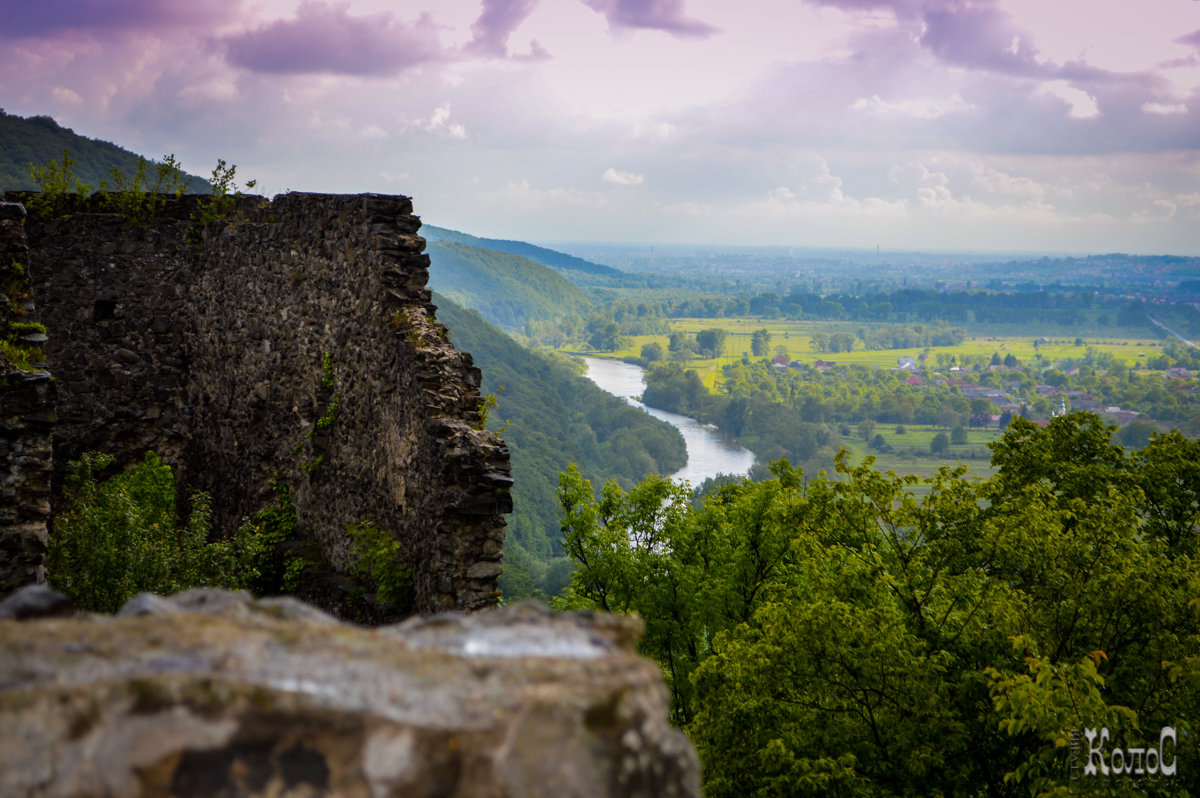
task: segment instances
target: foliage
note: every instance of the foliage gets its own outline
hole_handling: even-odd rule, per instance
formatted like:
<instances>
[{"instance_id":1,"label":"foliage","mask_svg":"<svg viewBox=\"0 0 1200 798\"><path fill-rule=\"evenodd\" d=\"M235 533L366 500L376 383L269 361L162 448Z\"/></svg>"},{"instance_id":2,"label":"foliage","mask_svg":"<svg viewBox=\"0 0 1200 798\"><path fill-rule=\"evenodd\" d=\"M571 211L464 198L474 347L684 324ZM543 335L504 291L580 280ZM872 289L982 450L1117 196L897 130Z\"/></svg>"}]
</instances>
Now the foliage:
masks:
<instances>
[{"instance_id":1,"label":"foliage","mask_svg":"<svg viewBox=\"0 0 1200 798\"><path fill-rule=\"evenodd\" d=\"M942 469L916 498L917 478L888 475L838 459L838 479L807 475L784 462L774 463L770 481L723 483L696 508L662 480L649 479L626 493L609 484L597 499L577 471L563 473L560 495L568 551L579 563L563 605L639 612L648 626L640 649L661 664L674 700L673 719L688 731L703 756L706 795L827 795L1021 794L1064 791L1072 784L1064 742L1077 729L1107 725L1126 747L1156 737L1167 724L1180 729L1178 790L1200 790L1200 758L1193 743L1200 701L1200 578L1194 563L1200 495L1200 446L1177 435L1162 436L1132 457L1110 442L1111 431L1090 414L1071 414L1041 428L1019 419L994 449L998 474L985 481L967 480L962 469ZM1167 478L1171 487L1150 498L1135 486ZM1093 786L1122 789L1117 780Z\"/></svg>"},{"instance_id":2,"label":"foliage","mask_svg":"<svg viewBox=\"0 0 1200 798\"><path fill-rule=\"evenodd\" d=\"M439 319L449 327L455 347L471 353L483 372L482 391L496 395L496 406L489 411L488 424L494 430L505 426L501 433L509 447L515 484L512 489L514 511L508 522L501 589L506 600L555 596L568 580L571 563L563 557L555 494L559 473L575 462L587 477L602 480L614 479L629 487L650 473L670 473L683 466L687 454L680 434L673 428L605 392L581 375L577 361L531 351L483 320L477 312L464 309L442 296L436 296Z\"/></svg>"},{"instance_id":3,"label":"foliage","mask_svg":"<svg viewBox=\"0 0 1200 798\"><path fill-rule=\"evenodd\" d=\"M381 603L390 605L401 614L408 612L412 607L413 597L413 583L411 570L400 560L400 543L387 531L379 528L367 520L359 523L348 525L346 529L352 540L352 551L354 559L352 567L355 573L369 580L374 584L376 597Z\"/></svg>"},{"instance_id":4,"label":"foliage","mask_svg":"<svg viewBox=\"0 0 1200 798\"><path fill-rule=\"evenodd\" d=\"M567 276L578 285L582 282L620 282L624 274L616 269L552 250L519 241L482 238L459 232L429 225L422 227L422 233L430 243L443 241L467 245L476 248L511 254L555 270Z\"/></svg>"},{"instance_id":5,"label":"foliage","mask_svg":"<svg viewBox=\"0 0 1200 798\"><path fill-rule=\"evenodd\" d=\"M727 335L726 331L720 328L707 328L699 331L696 336L696 344L699 352L702 356L712 358L719 357L723 354Z\"/></svg>"},{"instance_id":6,"label":"foliage","mask_svg":"<svg viewBox=\"0 0 1200 798\"><path fill-rule=\"evenodd\" d=\"M219 159L212 173L210 183L211 193L199 206L194 221L202 228L231 216L236 208L238 200L242 197L242 192L235 182L237 166L229 164L223 159ZM257 185L255 180L246 181L244 188L251 189Z\"/></svg>"},{"instance_id":7,"label":"foliage","mask_svg":"<svg viewBox=\"0 0 1200 798\"><path fill-rule=\"evenodd\" d=\"M111 143L84 137L58 125L51 117L37 116L25 118L0 111L0 188L11 190L37 190L38 182L30 174L30 164L45 165L65 150L69 151L73 159L72 171L81 183L97 186L109 177L114 167L130 173L136 169L139 156ZM186 174L188 192L197 193L208 190L208 184L201 178Z\"/></svg>"},{"instance_id":8,"label":"foliage","mask_svg":"<svg viewBox=\"0 0 1200 798\"><path fill-rule=\"evenodd\" d=\"M294 592L298 586L299 573L310 559L296 552L297 532L297 518L287 485L278 481L274 485L276 501L242 522L233 539L243 541L243 556L252 576L246 587L259 596Z\"/></svg>"},{"instance_id":9,"label":"foliage","mask_svg":"<svg viewBox=\"0 0 1200 798\"><path fill-rule=\"evenodd\" d=\"M64 148L60 161L50 160L42 167L36 167L32 161L28 164L31 178L38 187L41 193L29 198L28 205L31 211L48 219L53 219L66 215L75 204L86 199L90 195L91 187L77 178L74 172L74 162L68 150Z\"/></svg>"},{"instance_id":10,"label":"foliage","mask_svg":"<svg viewBox=\"0 0 1200 798\"><path fill-rule=\"evenodd\" d=\"M138 592L172 593L192 586L210 585L234 588L248 587L257 576L254 566L253 542L243 533L228 541L207 542L211 521L208 496L200 492L191 497L192 511L186 527L180 528L175 513L175 481L173 471L152 452L147 452L142 464L104 480L101 475L114 464L112 456L91 452L68 464L65 493L68 509L56 517L48 555L48 569L53 586L67 595L78 609L112 613Z\"/></svg>"},{"instance_id":11,"label":"foliage","mask_svg":"<svg viewBox=\"0 0 1200 798\"><path fill-rule=\"evenodd\" d=\"M805 411L754 395L716 395L709 392L695 371L687 369L679 362L657 363L647 371L643 378L646 384L643 399L649 406L687 415L716 425L729 434L733 435L763 463L783 457L792 462L804 464L814 472L831 466L835 442L833 432L817 417L807 416Z\"/></svg>"},{"instance_id":12,"label":"foliage","mask_svg":"<svg viewBox=\"0 0 1200 798\"><path fill-rule=\"evenodd\" d=\"M111 189L107 183L102 183L100 187L105 203L112 211L121 215L126 223L136 225L147 225L155 219L167 196L181 197L187 186L186 176L173 154L169 154L160 162L154 163L154 176L152 181L146 176L147 161L139 156L136 170L131 175L117 167L110 168L110 176L113 182Z\"/></svg>"},{"instance_id":13,"label":"foliage","mask_svg":"<svg viewBox=\"0 0 1200 798\"><path fill-rule=\"evenodd\" d=\"M752 336L751 348L752 354L756 357L766 357L770 351L771 334L769 330L763 328L753 331Z\"/></svg>"},{"instance_id":14,"label":"foliage","mask_svg":"<svg viewBox=\"0 0 1200 798\"><path fill-rule=\"evenodd\" d=\"M448 241L435 241L427 249L431 262L429 282L430 287L460 304L475 308L489 321L511 331L521 331L529 321L552 319L568 314L585 312L590 304L578 287L551 269L521 256Z\"/></svg>"}]
</instances>

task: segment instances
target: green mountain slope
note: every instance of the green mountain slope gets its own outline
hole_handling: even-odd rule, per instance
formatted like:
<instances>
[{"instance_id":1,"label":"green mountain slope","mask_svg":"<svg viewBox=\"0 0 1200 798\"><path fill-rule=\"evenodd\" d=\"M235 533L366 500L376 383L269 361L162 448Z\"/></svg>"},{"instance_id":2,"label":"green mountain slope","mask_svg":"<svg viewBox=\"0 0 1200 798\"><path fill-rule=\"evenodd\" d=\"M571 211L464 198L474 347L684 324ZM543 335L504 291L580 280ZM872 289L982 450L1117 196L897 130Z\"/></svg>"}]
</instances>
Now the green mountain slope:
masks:
<instances>
[{"instance_id":1,"label":"green mountain slope","mask_svg":"<svg viewBox=\"0 0 1200 798\"><path fill-rule=\"evenodd\" d=\"M40 167L52 160L60 159L64 150L68 151L74 163L74 175L95 191L103 180L112 183L110 169L116 168L131 176L138 168L139 156L111 143L81 136L46 116L21 117L7 114L0 110L0 190L38 190L30 174L30 163ZM211 189L207 180L187 174L187 192L208 193Z\"/></svg>"},{"instance_id":2,"label":"green mountain slope","mask_svg":"<svg viewBox=\"0 0 1200 798\"><path fill-rule=\"evenodd\" d=\"M535 595L535 587L547 595L556 594L569 576L569 563L563 559L556 496L559 472L573 462L597 486L613 478L627 489L648 473L670 474L686 463L685 444L677 430L599 389L568 361L525 348L479 315L437 295L438 319L449 327L454 346L471 354L483 373L483 391L498 394L498 405L492 412L488 427L498 430L511 449L514 484L513 492L514 510L509 522L505 548L505 572L500 585L507 599Z\"/></svg>"},{"instance_id":3,"label":"green mountain slope","mask_svg":"<svg viewBox=\"0 0 1200 798\"><path fill-rule=\"evenodd\" d=\"M432 289L462 305L477 309L488 321L511 330L521 330L527 321L551 319L584 312L590 304L579 288L556 272L524 257L463 243L439 240L429 244L427 250L431 260L429 284Z\"/></svg>"},{"instance_id":4,"label":"green mountain slope","mask_svg":"<svg viewBox=\"0 0 1200 798\"><path fill-rule=\"evenodd\" d=\"M422 229L422 234L429 242L440 241L460 243L521 256L561 272L575 280L584 275L598 277L619 279L624 277L625 273L611 267L590 262L583 259L521 241L483 238L456 231L425 224Z\"/></svg>"}]
</instances>

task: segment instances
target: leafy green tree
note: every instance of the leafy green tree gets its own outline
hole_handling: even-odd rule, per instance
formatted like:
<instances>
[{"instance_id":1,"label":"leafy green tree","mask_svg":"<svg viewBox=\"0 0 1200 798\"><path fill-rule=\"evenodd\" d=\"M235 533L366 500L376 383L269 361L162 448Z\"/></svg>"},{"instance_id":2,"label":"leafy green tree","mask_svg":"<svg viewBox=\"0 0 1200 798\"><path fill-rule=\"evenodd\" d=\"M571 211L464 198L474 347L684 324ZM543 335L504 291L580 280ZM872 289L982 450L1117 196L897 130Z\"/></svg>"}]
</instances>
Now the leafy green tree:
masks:
<instances>
[{"instance_id":1,"label":"leafy green tree","mask_svg":"<svg viewBox=\"0 0 1200 798\"><path fill-rule=\"evenodd\" d=\"M752 354L756 357L766 357L770 351L771 334L766 328L753 331L751 339L751 348Z\"/></svg>"},{"instance_id":2,"label":"leafy green tree","mask_svg":"<svg viewBox=\"0 0 1200 798\"><path fill-rule=\"evenodd\" d=\"M657 342L650 342L642 346L640 355L641 359L649 363L653 363L663 359L664 353L662 345Z\"/></svg>"},{"instance_id":3,"label":"leafy green tree","mask_svg":"<svg viewBox=\"0 0 1200 798\"><path fill-rule=\"evenodd\" d=\"M696 336L696 343L700 353L707 357L716 358L723 354L727 334L725 330L718 328L708 328L699 331Z\"/></svg>"},{"instance_id":4,"label":"leafy green tree","mask_svg":"<svg viewBox=\"0 0 1200 798\"><path fill-rule=\"evenodd\" d=\"M624 341L620 325L614 322L609 322L591 336L588 341L589 345L597 351L614 351L623 347Z\"/></svg>"},{"instance_id":5,"label":"leafy green tree","mask_svg":"<svg viewBox=\"0 0 1200 798\"><path fill-rule=\"evenodd\" d=\"M648 623L642 650L662 665L675 700L674 720L684 726L702 754L706 795L1011 795L1064 793L1072 783L1068 758L1071 732L1104 724L1126 748L1151 740L1168 724L1191 740L1200 710L1200 578L1188 549L1196 540L1198 452L1181 435L1159 436L1133 459L1109 442L1109 431L1086 414L1073 414L1042 428L1018 420L994 449L997 475L985 481L964 479L965 469L940 469L915 496L916 477L879 474L868 460L855 468L838 459L839 479L814 478L778 462L765 482L728 481L708 494L700 507L680 503L660 479L624 493L607 486L598 501L577 475L565 474L561 494L571 554L579 564L569 595L571 606L637 610ZM1200 753L1181 743L1173 789L1193 793L1200 787ZM1173 504L1165 490L1151 500L1131 484L1167 479L1188 485L1189 499ZM1074 479L1087 473L1100 482L1086 491Z\"/></svg>"},{"instance_id":6,"label":"leafy green tree","mask_svg":"<svg viewBox=\"0 0 1200 798\"><path fill-rule=\"evenodd\" d=\"M930 444L930 451L934 454L940 454L946 451L950 444L950 438L943 432L939 432L932 440Z\"/></svg>"},{"instance_id":7,"label":"leafy green tree","mask_svg":"<svg viewBox=\"0 0 1200 798\"><path fill-rule=\"evenodd\" d=\"M959 424L952 429L950 434L949 443L956 445L959 445L967 443L967 431L963 425Z\"/></svg>"}]
</instances>

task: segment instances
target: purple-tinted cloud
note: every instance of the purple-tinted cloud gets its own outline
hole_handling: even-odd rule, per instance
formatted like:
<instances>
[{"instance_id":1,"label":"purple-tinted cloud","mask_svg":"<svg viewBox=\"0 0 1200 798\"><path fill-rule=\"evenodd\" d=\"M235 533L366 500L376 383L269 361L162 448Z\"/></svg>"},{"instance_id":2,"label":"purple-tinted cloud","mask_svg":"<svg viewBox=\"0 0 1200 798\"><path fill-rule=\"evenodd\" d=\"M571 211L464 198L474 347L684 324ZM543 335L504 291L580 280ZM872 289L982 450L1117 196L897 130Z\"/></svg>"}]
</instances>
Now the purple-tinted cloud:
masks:
<instances>
[{"instance_id":1,"label":"purple-tinted cloud","mask_svg":"<svg viewBox=\"0 0 1200 798\"><path fill-rule=\"evenodd\" d=\"M1200 30L1190 33L1175 40L1176 42L1194 47L1195 48L1200 49Z\"/></svg>"},{"instance_id":2,"label":"purple-tinted cloud","mask_svg":"<svg viewBox=\"0 0 1200 798\"><path fill-rule=\"evenodd\" d=\"M369 76L391 75L423 63L442 59L444 55L437 38L437 27L429 14L424 14L411 24L396 20L391 13L351 16L346 5L333 6L311 1L300 4L294 19L275 21L253 30L229 36L222 40L227 60L233 64L258 73L294 74L328 73Z\"/></svg>"},{"instance_id":3,"label":"purple-tinted cloud","mask_svg":"<svg viewBox=\"0 0 1200 798\"><path fill-rule=\"evenodd\" d=\"M661 30L676 36L706 37L718 32L717 28L701 21L684 16L683 0L582 0L586 5L605 16L612 29L648 29Z\"/></svg>"},{"instance_id":4,"label":"purple-tinted cloud","mask_svg":"<svg viewBox=\"0 0 1200 798\"><path fill-rule=\"evenodd\" d=\"M1036 75L1044 70L1035 59L1036 51L1030 43L1030 39L1012 25L1007 14L991 5L968 5L946 4L940 8L931 4L922 15L925 29L921 36L921 44L944 61L965 67L985 69L1021 75Z\"/></svg>"},{"instance_id":5,"label":"purple-tinted cloud","mask_svg":"<svg viewBox=\"0 0 1200 798\"><path fill-rule=\"evenodd\" d=\"M61 33L74 31L117 32L191 26L207 27L233 16L239 4L239 0L126 0L115 2L111 0L39 0L32 2L17 0L3 0L3 19L0 23L0 39L49 38Z\"/></svg>"},{"instance_id":6,"label":"purple-tinted cloud","mask_svg":"<svg viewBox=\"0 0 1200 798\"><path fill-rule=\"evenodd\" d=\"M502 58L508 55L507 41L510 35L529 15L536 7L539 0L483 0L483 6L480 16L472 25L472 40L465 48L468 53ZM534 54L538 54L538 48L533 48ZM541 49L541 56L546 52Z\"/></svg>"}]
</instances>

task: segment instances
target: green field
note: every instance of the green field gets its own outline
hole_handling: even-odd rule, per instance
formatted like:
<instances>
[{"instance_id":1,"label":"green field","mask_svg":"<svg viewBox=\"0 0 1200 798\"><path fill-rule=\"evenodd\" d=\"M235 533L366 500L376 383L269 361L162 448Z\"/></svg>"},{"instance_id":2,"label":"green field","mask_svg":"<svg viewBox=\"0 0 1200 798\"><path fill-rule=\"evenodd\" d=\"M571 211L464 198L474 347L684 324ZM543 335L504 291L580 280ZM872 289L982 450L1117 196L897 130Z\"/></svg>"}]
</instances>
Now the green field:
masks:
<instances>
[{"instance_id":1,"label":"green field","mask_svg":"<svg viewBox=\"0 0 1200 798\"><path fill-rule=\"evenodd\" d=\"M854 454L850 463L859 464L868 454L876 458L875 468L883 472L894 471L898 474L913 474L920 477L932 476L941 466L962 464L968 466L968 476L985 478L993 473L990 463L990 451L987 444L1000 438L1001 431L994 429L969 429L966 444L952 445L941 455L936 456L929 454L930 443L937 434L947 430L939 427L907 425L904 434L896 434L894 426L877 424L874 433L882 435L886 443L895 449L890 453L880 453L870 448L852 427L852 435L840 435L838 443Z\"/></svg>"},{"instance_id":2,"label":"green field","mask_svg":"<svg viewBox=\"0 0 1200 798\"><path fill-rule=\"evenodd\" d=\"M1035 328L1022 335L990 334L1002 325L959 325L968 331L968 337L960 345L923 348L872 350L857 349L851 352L825 353L814 351L810 345L812 334L848 332L857 335L862 331L889 325L858 322L768 320L755 318L684 318L669 320L672 330L693 335L703 329L716 327L726 331L725 356L715 359L693 357L685 365L699 372L709 390L717 390L721 367L751 353L751 335L754 330L767 329L771 334L771 354L779 347L785 347L790 358L806 363L821 359L841 364L861 364L879 368L895 368L899 357L917 358L927 350L927 365L933 369L938 353L957 356L990 356L996 352L1002 357L1010 353L1026 365L1042 360L1056 363L1067 358L1082 358L1089 347L1108 352L1131 368L1160 352L1165 342L1144 328L1109 328L1085 326L1076 331L1049 326L1045 332ZM631 336L629 347L610 353L590 353L603 357L638 357L643 345L656 340L666 351L669 338L665 335ZM1046 337L1050 343L1034 346L1037 337ZM584 351L576 347L567 347L567 351ZM1082 345L1075 345L1076 338L1082 338Z\"/></svg>"}]
</instances>

